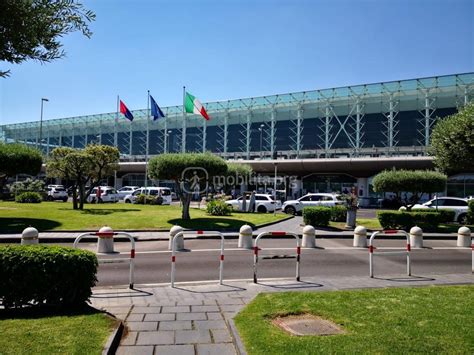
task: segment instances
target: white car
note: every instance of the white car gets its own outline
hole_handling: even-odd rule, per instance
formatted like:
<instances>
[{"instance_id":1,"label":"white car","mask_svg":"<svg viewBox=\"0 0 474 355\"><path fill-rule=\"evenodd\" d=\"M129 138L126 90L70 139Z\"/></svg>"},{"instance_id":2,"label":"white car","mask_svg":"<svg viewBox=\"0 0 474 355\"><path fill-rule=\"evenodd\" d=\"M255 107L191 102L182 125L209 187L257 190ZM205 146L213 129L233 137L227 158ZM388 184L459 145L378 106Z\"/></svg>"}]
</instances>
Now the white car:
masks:
<instances>
[{"instance_id":1,"label":"white car","mask_svg":"<svg viewBox=\"0 0 474 355\"><path fill-rule=\"evenodd\" d=\"M160 195L163 199L163 205L170 205L171 203L171 197L172 197L170 188L164 187L150 187L148 188L140 188L136 190L131 194L127 195L124 199L125 204L126 203L136 203L137 196L141 194L146 194L152 196L156 196Z\"/></svg>"},{"instance_id":2,"label":"white car","mask_svg":"<svg viewBox=\"0 0 474 355\"><path fill-rule=\"evenodd\" d=\"M119 195L119 199L124 199L126 196L131 194L138 189L139 189L139 186L125 186L117 190L117 194Z\"/></svg>"},{"instance_id":3,"label":"white car","mask_svg":"<svg viewBox=\"0 0 474 355\"><path fill-rule=\"evenodd\" d=\"M439 197L431 200L425 203L421 204L417 204L413 205L412 209L436 209L453 210L455 213L454 222L464 223L467 215L468 209L468 199L463 198L451 197ZM402 206L399 210L406 210L406 206Z\"/></svg>"},{"instance_id":4,"label":"white car","mask_svg":"<svg viewBox=\"0 0 474 355\"><path fill-rule=\"evenodd\" d=\"M272 212L276 210L281 209L281 201L273 201L273 196L268 194L255 194L255 204L256 202L255 210L261 213ZM242 210L243 196L233 200L229 200L224 203L230 206L235 210ZM250 201L249 197L246 201L246 209L248 210Z\"/></svg>"},{"instance_id":5,"label":"white car","mask_svg":"<svg viewBox=\"0 0 474 355\"><path fill-rule=\"evenodd\" d=\"M326 193L310 193L296 200L289 200L284 202L282 208L285 213L294 215L302 212L304 207L314 206L318 206L333 207L337 205L345 205L346 201L343 199L342 195Z\"/></svg>"},{"instance_id":6,"label":"white car","mask_svg":"<svg viewBox=\"0 0 474 355\"><path fill-rule=\"evenodd\" d=\"M90 203L95 203L110 202L115 203L119 201L119 195L118 195L116 190L112 187L105 186L101 186L101 187L94 187L91 193L87 198L86 201ZM100 188L100 197L97 196L97 192L99 188Z\"/></svg>"},{"instance_id":7,"label":"white car","mask_svg":"<svg viewBox=\"0 0 474 355\"><path fill-rule=\"evenodd\" d=\"M48 185L47 189L47 195L46 199L49 201L61 200L66 203L68 199L68 195L66 190L63 185Z\"/></svg>"}]
</instances>

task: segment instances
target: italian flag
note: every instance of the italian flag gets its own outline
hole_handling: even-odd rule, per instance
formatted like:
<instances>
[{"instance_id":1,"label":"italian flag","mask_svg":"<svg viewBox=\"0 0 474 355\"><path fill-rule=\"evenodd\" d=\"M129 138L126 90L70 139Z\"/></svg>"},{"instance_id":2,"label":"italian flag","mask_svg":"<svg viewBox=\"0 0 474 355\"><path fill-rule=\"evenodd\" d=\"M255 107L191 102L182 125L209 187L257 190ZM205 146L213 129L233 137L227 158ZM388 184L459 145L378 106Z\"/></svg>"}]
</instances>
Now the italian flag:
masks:
<instances>
[{"instance_id":1,"label":"italian flag","mask_svg":"<svg viewBox=\"0 0 474 355\"><path fill-rule=\"evenodd\" d=\"M186 92L185 95L185 102L184 104L186 113L190 113L199 114L205 118L206 120L210 120L210 118L207 113L205 109L199 100L188 92Z\"/></svg>"}]
</instances>

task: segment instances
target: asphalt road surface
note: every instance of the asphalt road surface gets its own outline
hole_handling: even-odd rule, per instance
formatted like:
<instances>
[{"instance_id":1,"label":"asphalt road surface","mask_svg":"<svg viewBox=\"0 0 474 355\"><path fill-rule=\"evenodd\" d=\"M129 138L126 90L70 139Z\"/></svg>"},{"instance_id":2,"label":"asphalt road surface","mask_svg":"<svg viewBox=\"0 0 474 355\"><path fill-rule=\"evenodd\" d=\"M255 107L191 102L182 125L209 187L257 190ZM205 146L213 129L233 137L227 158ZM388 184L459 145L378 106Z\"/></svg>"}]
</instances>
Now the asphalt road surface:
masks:
<instances>
[{"instance_id":1,"label":"asphalt road surface","mask_svg":"<svg viewBox=\"0 0 474 355\"><path fill-rule=\"evenodd\" d=\"M302 249L301 262L301 280L305 277L368 276L369 258L367 249L352 248L352 240L334 239L317 239L318 249ZM429 278L431 274L471 273L471 248L456 248L456 240L447 241L425 241L425 249L411 249L412 275ZM218 280L219 270L220 240L185 240L185 246L190 251L178 252L176 258L176 282ZM135 271L135 284L153 284L170 282L171 254L167 249L169 243L162 241L138 242L136 246ZM290 278L295 276L296 262L295 239L261 239L258 268L258 276L261 280L269 278ZM237 249L237 239L225 241L224 280L249 279L253 278L253 251ZM375 269L375 276L383 277L386 275L406 277L406 259L405 255L387 256L376 256L374 261ZM98 273L99 286L128 284L128 264L100 264ZM405 247L405 240L381 240L376 243L375 253L386 251L403 251ZM121 253L114 255L100 256L100 258L129 258L130 243L115 243L115 249ZM95 250L96 244L81 243L81 248Z\"/></svg>"}]
</instances>

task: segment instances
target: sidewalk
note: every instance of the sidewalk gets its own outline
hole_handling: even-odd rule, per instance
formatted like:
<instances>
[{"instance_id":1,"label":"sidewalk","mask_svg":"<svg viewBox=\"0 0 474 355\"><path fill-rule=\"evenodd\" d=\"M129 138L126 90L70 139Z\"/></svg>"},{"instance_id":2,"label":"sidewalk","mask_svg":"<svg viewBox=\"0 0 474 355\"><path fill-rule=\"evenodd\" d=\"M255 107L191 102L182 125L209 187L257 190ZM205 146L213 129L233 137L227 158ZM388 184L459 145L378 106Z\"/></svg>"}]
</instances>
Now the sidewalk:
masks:
<instances>
[{"instance_id":1,"label":"sidewalk","mask_svg":"<svg viewBox=\"0 0 474 355\"><path fill-rule=\"evenodd\" d=\"M224 285L219 285L215 282L186 283L178 284L176 288L172 288L168 285L152 285L144 286L136 285L136 290L120 287L111 287L95 288L91 301L94 307L106 310L124 321L128 329L118 349L117 354L211 354L220 355L245 353L232 321L233 317L260 292L305 291L321 291L368 288L399 287L459 284L474 284L474 274L445 274L445 275L397 276L378 278L361 277L305 278L300 282L288 279L262 279L258 285L246 280L232 281L224 281Z\"/></svg>"}]
</instances>

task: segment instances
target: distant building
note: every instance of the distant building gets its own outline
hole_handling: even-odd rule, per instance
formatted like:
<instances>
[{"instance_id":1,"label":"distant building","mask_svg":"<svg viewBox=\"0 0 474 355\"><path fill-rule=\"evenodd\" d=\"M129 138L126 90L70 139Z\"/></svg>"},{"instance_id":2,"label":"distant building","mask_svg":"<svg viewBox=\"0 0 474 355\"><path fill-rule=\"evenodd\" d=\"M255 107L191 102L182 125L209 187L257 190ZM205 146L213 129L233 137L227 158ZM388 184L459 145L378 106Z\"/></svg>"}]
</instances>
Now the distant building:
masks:
<instances>
[{"instance_id":1,"label":"distant building","mask_svg":"<svg viewBox=\"0 0 474 355\"><path fill-rule=\"evenodd\" d=\"M228 159L249 162L256 172L272 175L276 161L279 173L294 177L297 187L290 193L298 195L310 191L342 191L356 185L359 193L366 198L373 195L370 186L371 176L386 168L432 168L432 160L426 153L431 131L437 119L454 113L462 106L474 98L474 73L452 75L361 85L214 102L204 104L212 120L206 122L202 117L188 114L184 120L181 106L163 107L166 118L147 122L148 110L131 111L135 117L132 123L116 112L43 121L41 142L39 142L39 121L0 126L0 140L8 143L17 141L40 146L47 155L54 147L65 146L80 148L92 142L119 146L122 157L121 169L117 174L117 185L143 185L148 135L148 156L169 152L193 152L210 151ZM451 176L447 194L459 196L474 195L474 174Z\"/></svg>"}]
</instances>

